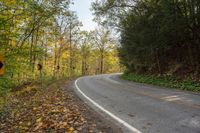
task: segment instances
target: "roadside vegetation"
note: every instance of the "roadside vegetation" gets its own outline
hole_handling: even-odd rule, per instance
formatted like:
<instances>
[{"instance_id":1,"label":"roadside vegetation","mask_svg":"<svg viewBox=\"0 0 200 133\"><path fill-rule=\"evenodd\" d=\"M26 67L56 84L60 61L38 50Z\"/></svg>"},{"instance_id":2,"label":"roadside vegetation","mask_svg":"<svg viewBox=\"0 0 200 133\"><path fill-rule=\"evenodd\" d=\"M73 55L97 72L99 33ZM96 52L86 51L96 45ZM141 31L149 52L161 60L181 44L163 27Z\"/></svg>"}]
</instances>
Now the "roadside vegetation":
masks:
<instances>
[{"instance_id":1,"label":"roadside vegetation","mask_svg":"<svg viewBox=\"0 0 200 133\"><path fill-rule=\"evenodd\" d=\"M193 80L189 79L187 79L183 80L179 78L179 79L175 77L167 76L160 77L160 76L141 74L128 73L124 73L121 77L123 79L135 82L156 85L164 87L173 88L184 90L198 92L200 92L200 83L194 82Z\"/></svg>"}]
</instances>

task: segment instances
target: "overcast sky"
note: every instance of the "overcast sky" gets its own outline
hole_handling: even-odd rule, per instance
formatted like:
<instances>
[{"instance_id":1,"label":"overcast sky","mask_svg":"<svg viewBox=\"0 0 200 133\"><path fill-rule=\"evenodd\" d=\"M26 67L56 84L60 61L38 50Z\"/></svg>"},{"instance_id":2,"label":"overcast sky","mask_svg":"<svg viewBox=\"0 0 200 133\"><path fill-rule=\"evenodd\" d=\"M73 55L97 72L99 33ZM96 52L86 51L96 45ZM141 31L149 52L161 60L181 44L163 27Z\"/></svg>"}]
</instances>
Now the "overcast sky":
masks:
<instances>
[{"instance_id":1,"label":"overcast sky","mask_svg":"<svg viewBox=\"0 0 200 133\"><path fill-rule=\"evenodd\" d=\"M86 30L89 31L94 29L96 25L95 22L92 21L93 18L92 13L90 10L91 2L94 0L74 0L74 5L71 6L71 10L76 11L79 19L83 24L82 30Z\"/></svg>"}]
</instances>

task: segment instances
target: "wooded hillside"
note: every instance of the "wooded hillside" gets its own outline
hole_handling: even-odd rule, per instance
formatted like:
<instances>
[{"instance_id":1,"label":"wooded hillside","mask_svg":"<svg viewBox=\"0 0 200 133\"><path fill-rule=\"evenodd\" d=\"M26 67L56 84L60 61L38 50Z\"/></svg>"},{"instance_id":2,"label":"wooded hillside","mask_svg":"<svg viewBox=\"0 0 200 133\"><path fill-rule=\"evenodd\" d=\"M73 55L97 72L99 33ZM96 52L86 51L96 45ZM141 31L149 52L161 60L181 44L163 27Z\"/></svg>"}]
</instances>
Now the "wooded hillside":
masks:
<instances>
[{"instance_id":1,"label":"wooded hillside","mask_svg":"<svg viewBox=\"0 0 200 133\"><path fill-rule=\"evenodd\" d=\"M198 80L200 75L200 1L198 0L126 0L110 0L102 1L98 0L93 3L93 10L97 20L98 19L101 18L102 24L106 25L105 24L115 28L121 33L120 37L121 47L119 48L120 54L119 54L121 63L124 64L129 72L136 72L146 74L165 75L178 76L184 78L190 78Z\"/></svg>"}]
</instances>

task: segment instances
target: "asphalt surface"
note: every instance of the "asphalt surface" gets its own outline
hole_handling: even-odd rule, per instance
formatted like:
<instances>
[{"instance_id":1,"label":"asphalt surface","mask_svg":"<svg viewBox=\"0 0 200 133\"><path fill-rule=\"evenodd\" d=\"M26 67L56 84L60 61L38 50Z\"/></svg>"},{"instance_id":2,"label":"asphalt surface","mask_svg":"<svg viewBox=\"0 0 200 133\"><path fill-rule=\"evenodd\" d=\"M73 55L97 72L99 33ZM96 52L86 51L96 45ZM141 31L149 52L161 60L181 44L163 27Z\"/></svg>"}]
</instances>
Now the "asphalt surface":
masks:
<instances>
[{"instance_id":1,"label":"asphalt surface","mask_svg":"<svg viewBox=\"0 0 200 133\"><path fill-rule=\"evenodd\" d=\"M123 80L119 78L119 74L110 74L112 75L107 75L89 76L80 78L76 81L75 85L76 89L76 93L89 105L95 110L99 112L104 117L111 120L116 124L121 127L123 132L127 133L131 132L154 133L200 133L200 94L185 91L181 91L173 89L164 88L151 85L136 83ZM112 119L115 117L125 122L125 124L121 124L117 119ZM137 131L130 130L129 125L134 129ZM105 109L109 113L105 114ZM97 107L101 106L102 108ZM112 114L114 117L111 117Z\"/></svg>"}]
</instances>

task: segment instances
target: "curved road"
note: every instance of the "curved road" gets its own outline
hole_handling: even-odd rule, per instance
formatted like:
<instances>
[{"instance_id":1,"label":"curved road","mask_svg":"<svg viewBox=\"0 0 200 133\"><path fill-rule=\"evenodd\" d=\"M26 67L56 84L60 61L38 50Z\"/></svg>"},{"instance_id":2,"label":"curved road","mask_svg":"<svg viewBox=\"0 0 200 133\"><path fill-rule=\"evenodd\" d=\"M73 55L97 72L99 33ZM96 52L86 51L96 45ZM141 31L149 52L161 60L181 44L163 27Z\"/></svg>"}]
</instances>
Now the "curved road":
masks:
<instances>
[{"instance_id":1,"label":"curved road","mask_svg":"<svg viewBox=\"0 0 200 133\"><path fill-rule=\"evenodd\" d=\"M119 74L112 74L108 75L89 76L80 78L75 82L76 91L78 95L94 109L100 113L105 117L111 120L120 126L125 133L133 132L140 133L200 133L200 93L195 93L164 88L158 87L156 86L137 83L127 81L119 79Z\"/></svg>"}]
</instances>

